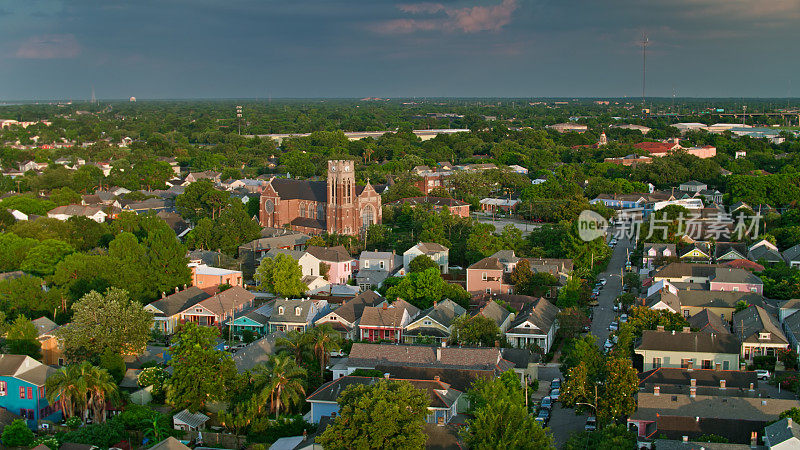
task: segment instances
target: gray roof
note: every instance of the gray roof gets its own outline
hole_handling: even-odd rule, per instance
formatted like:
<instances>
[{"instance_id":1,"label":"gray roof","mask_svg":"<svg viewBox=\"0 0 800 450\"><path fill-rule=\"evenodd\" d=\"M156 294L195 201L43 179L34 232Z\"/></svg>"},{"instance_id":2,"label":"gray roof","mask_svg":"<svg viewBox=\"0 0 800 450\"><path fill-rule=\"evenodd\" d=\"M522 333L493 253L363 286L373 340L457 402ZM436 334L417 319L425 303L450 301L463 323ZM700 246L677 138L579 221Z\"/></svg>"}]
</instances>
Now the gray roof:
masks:
<instances>
[{"instance_id":1,"label":"gray roof","mask_svg":"<svg viewBox=\"0 0 800 450\"><path fill-rule=\"evenodd\" d=\"M746 258L748 253L746 244L738 242L717 242L715 246L715 250L714 254L715 258L719 258L732 251L738 253L739 257L735 258L736 259Z\"/></svg>"},{"instance_id":2,"label":"gray roof","mask_svg":"<svg viewBox=\"0 0 800 450\"><path fill-rule=\"evenodd\" d=\"M800 261L800 244L798 244L784 251L783 254L784 259L788 262L795 261Z\"/></svg>"},{"instance_id":3,"label":"gray roof","mask_svg":"<svg viewBox=\"0 0 800 450\"><path fill-rule=\"evenodd\" d=\"M153 302L149 305L162 312L165 317L170 317L211 297L212 296L194 285L183 290Z\"/></svg>"},{"instance_id":4,"label":"gray roof","mask_svg":"<svg viewBox=\"0 0 800 450\"><path fill-rule=\"evenodd\" d=\"M501 306L496 302L492 300L488 302L485 306L478 311L475 315L480 315L492 319L499 327L504 323L511 314L507 309Z\"/></svg>"},{"instance_id":5,"label":"gray roof","mask_svg":"<svg viewBox=\"0 0 800 450\"><path fill-rule=\"evenodd\" d=\"M681 302L678 295L674 294L667 289L661 289L648 297L647 297L644 304L647 308L651 308L661 302L665 304L675 312L681 312Z\"/></svg>"},{"instance_id":6,"label":"gray roof","mask_svg":"<svg viewBox=\"0 0 800 450\"><path fill-rule=\"evenodd\" d=\"M0 376L13 377L33 384L39 386L44 386L46 378L56 370L39 362L30 357L23 355L2 354L0 357Z\"/></svg>"},{"instance_id":7,"label":"gray roof","mask_svg":"<svg viewBox=\"0 0 800 450\"><path fill-rule=\"evenodd\" d=\"M777 419L780 413L793 407L800 407L800 402L795 399L791 400L772 398L726 397L699 395L693 398L686 394L656 395L652 393L639 392L637 396L638 409L630 418L636 420L656 420L659 414L663 416L673 416L711 418L743 420L742 413L746 414L746 420L768 421Z\"/></svg>"},{"instance_id":8,"label":"gray roof","mask_svg":"<svg viewBox=\"0 0 800 450\"><path fill-rule=\"evenodd\" d=\"M265 336L258 340L253 342L242 349L239 349L232 357L238 371L242 372L253 369L257 364L264 364L268 362L270 356L276 352L276 348L275 343L278 337L283 337L285 333L279 332L275 332Z\"/></svg>"},{"instance_id":9,"label":"gray roof","mask_svg":"<svg viewBox=\"0 0 800 450\"><path fill-rule=\"evenodd\" d=\"M712 313L709 309L705 308L703 310L688 319L689 324L692 329L697 329L702 332L717 333L730 333L730 331L727 324L723 322L719 314Z\"/></svg>"},{"instance_id":10,"label":"gray roof","mask_svg":"<svg viewBox=\"0 0 800 450\"><path fill-rule=\"evenodd\" d=\"M763 308L756 305L751 306L734 314L733 319L733 325L736 336L744 342L753 343L761 343L788 344L788 340L782 331L776 318L770 314ZM759 333L770 333L770 339L759 339Z\"/></svg>"},{"instance_id":11,"label":"gray roof","mask_svg":"<svg viewBox=\"0 0 800 450\"><path fill-rule=\"evenodd\" d=\"M308 235L301 233L290 233L288 234L262 238L254 240L239 247L240 249L257 250L268 250L273 248L277 248L301 245L305 244L310 238Z\"/></svg>"},{"instance_id":12,"label":"gray roof","mask_svg":"<svg viewBox=\"0 0 800 450\"><path fill-rule=\"evenodd\" d=\"M377 260L386 259L392 259L396 254L392 252L368 251L362 251L359 256L359 260L372 259L379 259Z\"/></svg>"},{"instance_id":13,"label":"gray roof","mask_svg":"<svg viewBox=\"0 0 800 450\"><path fill-rule=\"evenodd\" d=\"M457 367L467 369L499 369L503 371L513 368L514 364L503 359L501 349L492 347L480 348L415 346L409 345L353 343L347 362L348 367L404 366L415 367Z\"/></svg>"},{"instance_id":14,"label":"gray roof","mask_svg":"<svg viewBox=\"0 0 800 450\"><path fill-rule=\"evenodd\" d=\"M335 262L341 262L350 261L354 259L345 248L344 246L340 245L332 247L327 247L309 246L306 251L308 253L322 261Z\"/></svg>"},{"instance_id":15,"label":"gray roof","mask_svg":"<svg viewBox=\"0 0 800 450\"><path fill-rule=\"evenodd\" d=\"M50 333L59 327L55 322L44 316L41 317L32 321L32 322L37 329L38 336L42 336Z\"/></svg>"},{"instance_id":16,"label":"gray roof","mask_svg":"<svg viewBox=\"0 0 800 450\"><path fill-rule=\"evenodd\" d=\"M763 245L750 249L749 255L749 259L756 261L763 259L768 262L783 262L783 258L780 253L776 250L765 245Z\"/></svg>"},{"instance_id":17,"label":"gray roof","mask_svg":"<svg viewBox=\"0 0 800 450\"><path fill-rule=\"evenodd\" d=\"M281 199L297 199L313 201L321 203L327 203L327 181L311 181L280 178L273 178L270 183Z\"/></svg>"},{"instance_id":18,"label":"gray roof","mask_svg":"<svg viewBox=\"0 0 800 450\"><path fill-rule=\"evenodd\" d=\"M792 440L794 440L796 445L800 445L800 424L794 423L790 418L785 418L765 427L764 434L767 441L773 446Z\"/></svg>"},{"instance_id":19,"label":"gray roof","mask_svg":"<svg viewBox=\"0 0 800 450\"><path fill-rule=\"evenodd\" d=\"M732 354L739 354L740 346L738 339L731 334L723 334L700 332L679 332L648 330L644 330L639 344L636 348L640 350L672 351L683 352L715 353Z\"/></svg>"},{"instance_id":20,"label":"gray roof","mask_svg":"<svg viewBox=\"0 0 800 450\"><path fill-rule=\"evenodd\" d=\"M272 248L266 253L265 257L274 258L279 254L283 254L288 255L295 259L299 261L299 260L305 253L305 251L299 250L292 250L280 248Z\"/></svg>"},{"instance_id":21,"label":"gray roof","mask_svg":"<svg viewBox=\"0 0 800 450\"><path fill-rule=\"evenodd\" d=\"M150 450L189 450L190 448L182 443L174 437L170 436L164 440L154 445Z\"/></svg>"},{"instance_id":22,"label":"gray roof","mask_svg":"<svg viewBox=\"0 0 800 450\"><path fill-rule=\"evenodd\" d=\"M188 412L188 409L184 409L173 416L173 420L178 420L188 425L193 428L197 428L202 426L205 422L209 420L209 417L199 412L195 413Z\"/></svg>"},{"instance_id":23,"label":"gray roof","mask_svg":"<svg viewBox=\"0 0 800 450\"><path fill-rule=\"evenodd\" d=\"M448 252L449 250L448 248L440 244L431 242L419 242L416 246L419 250L426 254L429 254L441 252Z\"/></svg>"},{"instance_id":24,"label":"gray roof","mask_svg":"<svg viewBox=\"0 0 800 450\"><path fill-rule=\"evenodd\" d=\"M455 318L466 313L465 309L450 299L446 299L439 302L435 302L434 306L422 311L413 322L416 322L428 318L440 324L445 327L449 327Z\"/></svg>"},{"instance_id":25,"label":"gray roof","mask_svg":"<svg viewBox=\"0 0 800 450\"><path fill-rule=\"evenodd\" d=\"M755 293L739 291L718 291L696 290L679 290L678 295L682 306L701 307L715 307L734 308L739 301L744 301L750 304L755 304L764 305L764 298L760 295Z\"/></svg>"},{"instance_id":26,"label":"gray roof","mask_svg":"<svg viewBox=\"0 0 800 450\"><path fill-rule=\"evenodd\" d=\"M530 322L545 334L547 334L553 325L559 312L558 308L543 298L539 298L535 303L530 303L516 316L509 329L508 333L525 332L525 328L516 328L526 322Z\"/></svg>"},{"instance_id":27,"label":"gray roof","mask_svg":"<svg viewBox=\"0 0 800 450\"><path fill-rule=\"evenodd\" d=\"M429 408L440 409L447 409L451 408L462 394L459 390L451 389L450 385L441 381L429 380L393 379L388 379L391 381L404 381L410 383L416 388L425 391L429 397ZM375 385L383 379L379 378L354 376L345 376L324 384L313 393L307 397L307 401L312 402L336 402L340 395L347 387L355 385Z\"/></svg>"},{"instance_id":28,"label":"gray roof","mask_svg":"<svg viewBox=\"0 0 800 450\"><path fill-rule=\"evenodd\" d=\"M341 317L348 322L353 323L360 319L365 307L370 306L377 306L386 300L383 297L371 290L366 290L343 304L333 312Z\"/></svg>"},{"instance_id":29,"label":"gray roof","mask_svg":"<svg viewBox=\"0 0 800 450\"><path fill-rule=\"evenodd\" d=\"M307 323L313 319L310 315L314 302L307 299L277 299L274 304L272 314L270 318L270 323L281 323L285 322L292 323ZM296 314L296 307L300 308L299 314ZM280 313L280 307L283 307L283 314Z\"/></svg>"},{"instance_id":30,"label":"gray roof","mask_svg":"<svg viewBox=\"0 0 800 450\"><path fill-rule=\"evenodd\" d=\"M714 271L714 275L709 280L713 282L730 283L753 284L763 285L763 283L761 279L748 270L732 268L718 268Z\"/></svg>"}]
</instances>

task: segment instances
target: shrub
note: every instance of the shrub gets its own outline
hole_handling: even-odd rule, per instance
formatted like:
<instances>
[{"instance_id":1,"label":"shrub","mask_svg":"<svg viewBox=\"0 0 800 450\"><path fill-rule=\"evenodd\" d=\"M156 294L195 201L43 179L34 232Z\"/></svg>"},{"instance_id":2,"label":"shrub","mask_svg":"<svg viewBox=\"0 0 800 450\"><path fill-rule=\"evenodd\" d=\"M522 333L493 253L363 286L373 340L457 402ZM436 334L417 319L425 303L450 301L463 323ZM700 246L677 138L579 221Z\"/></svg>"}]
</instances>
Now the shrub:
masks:
<instances>
[{"instance_id":1,"label":"shrub","mask_svg":"<svg viewBox=\"0 0 800 450\"><path fill-rule=\"evenodd\" d=\"M29 429L25 420L21 419L17 419L5 427L2 433L2 443L7 447L30 447L34 440L34 433Z\"/></svg>"}]
</instances>

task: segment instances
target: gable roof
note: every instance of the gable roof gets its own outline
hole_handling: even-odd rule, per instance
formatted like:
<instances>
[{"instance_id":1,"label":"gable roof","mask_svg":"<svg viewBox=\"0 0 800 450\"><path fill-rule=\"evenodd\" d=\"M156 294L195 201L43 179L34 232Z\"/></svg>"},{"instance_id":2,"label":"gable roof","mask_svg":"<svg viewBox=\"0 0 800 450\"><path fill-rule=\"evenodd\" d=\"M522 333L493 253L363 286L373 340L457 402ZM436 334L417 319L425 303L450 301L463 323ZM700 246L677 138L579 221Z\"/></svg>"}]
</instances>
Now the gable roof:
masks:
<instances>
[{"instance_id":1,"label":"gable roof","mask_svg":"<svg viewBox=\"0 0 800 450\"><path fill-rule=\"evenodd\" d=\"M503 371L514 367L514 364L503 359L500 348L490 347L482 348L417 346L392 344L370 344L357 342L353 344L348 360L348 366L354 367L397 366L432 367L454 367L491 370L498 368Z\"/></svg>"},{"instance_id":2,"label":"gable roof","mask_svg":"<svg viewBox=\"0 0 800 450\"><path fill-rule=\"evenodd\" d=\"M752 305L747 308L734 314L733 319L733 326L737 336L744 342L751 343L761 343L788 344L788 340L782 331L780 326L776 318L770 314L763 308L757 305ZM759 333L770 333L770 339L759 339Z\"/></svg>"},{"instance_id":3,"label":"gable roof","mask_svg":"<svg viewBox=\"0 0 800 450\"><path fill-rule=\"evenodd\" d=\"M639 344L635 349L640 350L668 351L677 352L715 353L734 354L739 354L740 348L739 342L737 338L731 334L723 334L700 332L680 332L649 330L644 330Z\"/></svg>"},{"instance_id":4,"label":"gable roof","mask_svg":"<svg viewBox=\"0 0 800 450\"><path fill-rule=\"evenodd\" d=\"M327 203L327 181L312 181L281 178L272 178L269 183L282 199L296 199L313 201L321 203Z\"/></svg>"},{"instance_id":5,"label":"gable roof","mask_svg":"<svg viewBox=\"0 0 800 450\"><path fill-rule=\"evenodd\" d=\"M270 319L270 323L278 322L301 323L306 323L313 317L309 317L310 312L314 306L314 301L307 299L276 299ZM295 313L297 307L301 308L299 314ZM280 312L280 307L283 307L283 313Z\"/></svg>"},{"instance_id":6,"label":"gable roof","mask_svg":"<svg viewBox=\"0 0 800 450\"><path fill-rule=\"evenodd\" d=\"M159 316L170 317L193 306L212 296L196 286L192 286L163 298L150 303L149 305L162 313L155 315Z\"/></svg>"},{"instance_id":7,"label":"gable roof","mask_svg":"<svg viewBox=\"0 0 800 450\"><path fill-rule=\"evenodd\" d=\"M455 318L466 313L465 309L450 299L446 299L439 302L435 302L433 306L421 312L416 319L415 322L428 318L436 322L445 327L449 327Z\"/></svg>"},{"instance_id":8,"label":"gable roof","mask_svg":"<svg viewBox=\"0 0 800 450\"><path fill-rule=\"evenodd\" d=\"M16 378L38 386L44 386L46 378L57 370L44 364L26 355L1 354L0 357L0 376Z\"/></svg>"},{"instance_id":9,"label":"gable roof","mask_svg":"<svg viewBox=\"0 0 800 450\"><path fill-rule=\"evenodd\" d=\"M376 306L387 300L372 290L367 290L360 293L355 297L344 303L333 312L349 323L354 323L361 318L365 308L369 306L372 307Z\"/></svg>"},{"instance_id":10,"label":"gable roof","mask_svg":"<svg viewBox=\"0 0 800 450\"><path fill-rule=\"evenodd\" d=\"M491 300L478 311L475 315L480 315L487 318L491 319L500 327L507 319L512 313L505 308L501 306L495 301Z\"/></svg>"},{"instance_id":11,"label":"gable roof","mask_svg":"<svg viewBox=\"0 0 800 450\"><path fill-rule=\"evenodd\" d=\"M48 334L53 331L59 327L55 322L44 316L43 316L32 321L33 325L37 328L38 336L42 336Z\"/></svg>"},{"instance_id":12,"label":"gable roof","mask_svg":"<svg viewBox=\"0 0 800 450\"><path fill-rule=\"evenodd\" d=\"M784 260L781 254L776 249L772 248L768 245L760 245L750 249L748 257L752 260L758 261L762 259L768 262L783 262Z\"/></svg>"},{"instance_id":13,"label":"gable roof","mask_svg":"<svg viewBox=\"0 0 800 450\"><path fill-rule=\"evenodd\" d=\"M404 381L409 383L416 388L424 391L428 394L429 400L429 407L437 409L450 409L462 394L461 392L451 388L448 384L440 381L432 380L398 379L389 378L388 381ZM381 378L365 377L348 375L326 383L321 386L314 392L305 399L310 402L336 402L339 396L347 387L355 385L375 385L386 378Z\"/></svg>"},{"instance_id":14,"label":"gable roof","mask_svg":"<svg viewBox=\"0 0 800 450\"><path fill-rule=\"evenodd\" d=\"M327 247L309 246L306 251L308 253L322 261L331 262L345 262L354 260L344 246L340 245L332 247Z\"/></svg>"},{"instance_id":15,"label":"gable roof","mask_svg":"<svg viewBox=\"0 0 800 450\"><path fill-rule=\"evenodd\" d=\"M448 252L449 250L448 248L440 244L431 242L419 242L413 247L415 247L425 254L430 254L442 252Z\"/></svg>"},{"instance_id":16,"label":"gable roof","mask_svg":"<svg viewBox=\"0 0 800 450\"><path fill-rule=\"evenodd\" d=\"M209 310L213 313L219 316L224 316L234 311L238 311L245 305L251 303L255 297L252 293L240 286L234 286L200 302L200 305Z\"/></svg>"},{"instance_id":17,"label":"gable roof","mask_svg":"<svg viewBox=\"0 0 800 450\"><path fill-rule=\"evenodd\" d=\"M752 272L760 272L764 270L764 266L752 261L745 259L735 259L728 262L724 263L725 266L735 268L741 269L748 270Z\"/></svg>"},{"instance_id":18,"label":"gable roof","mask_svg":"<svg viewBox=\"0 0 800 450\"><path fill-rule=\"evenodd\" d=\"M764 432L765 439L771 446L775 446L779 444L793 440L797 442L800 441L800 424L795 423L789 418L785 418L765 427Z\"/></svg>"},{"instance_id":19,"label":"gable roof","mask_svg":"<svg viewBox=\"0 0 800 450\"><path fill-rule=\"evenodd\" d=\"M762 280L751 272L743 269L731 268L724 268L720 267L715 270L713 275L710 279L711 282L726 283L753 284L761 285L763 284Z\"/></svg>"},{"instance_id":20,"label":"gable roof","mask_svg":"<svg viewBox=\"0 0 800 450\"><path fill-rule=\"evenodd\" d=\"M800 244L798 244L784 251L783 254L784 259L788 262L796 261L800 261Z\"/></svg>"},{"instance_id":21,"label":"gable roof","mask_svg":"<svg viewBox=\"0 0 800 450\"><path fill-rule=\"evenodd\" d=\"M702 311L692 316L688 320L689 324L692 329L697 329L702 332L717 333L730 333L727 324L725 324L719 315L711 312L708 308L704 308Z\"/></svg>"},{"instance_id":22,"label":"gable roof","mask_svg":"<svg viewBox=\"0 0 800 450\"><path fill-rule=\"evenodd\" d=\"M711 307L734 308L739 301L744 301L750 304L755 304L764 305L764 298L760 295L755 293L742 291L718 291L696 290L680 290L678 294L681 306L713 308Z\"/></svg>"},{"instance_id":23,"label":"gable roof","mask_svg":"<svg viewBox=\"0 0 800 450\"><path fill-rule=\"evenodd\" d=\"M380 327L401 327L404 314L407 311L410 318L416 317L419 313L419 309L403 300L399 299L390 305L376 306L368 306L364 308L359 325L359 326Z\"/></svg>"},{"instance_id":24,"label":"gable roof","mask_svg":"<svg viewBox=\"0 0 800 450\"><path fill-rule=\"evenodd\" d=\"M171 436L167 438L151 447L150 450L189 450L190 448L182 443L174 437Z\"/></svg>"},{"instance_id":25,"label":"gable roof","mask_svg":"<svg viewBox=\"0 0 800 450\"><path fill-rule=\"evenodd\" d=\"M468 270L503 270L504 267L497 257L486 257L474 263L468 267Z\"/></svg>"},{"instance_id":26,"label":"gable roof","mask_svg":"<svg viewBox=\"0 0 800 450\"><path fill-rule=\"evenodd\" d=\"M555 322L559 309L544 298L539 298L536 302L527 304L525 309L516 316L510 327L509 333L514 333L525 332L528 330L520 327L526 322L529 322L541 331L541 334L547 334Z\"/></svg>"},{"instance_id":27,"label":"gable roof","mask_svg":"<svg viewBox=\"0 0 800 450\"><path fill-rule=\"evenodd\" d=\"M677 148L681 148L679 144L672 143L650 142L641 142L633 145L635 148L646 151L650 153L665 153Z\"/></svg>"},{"instance_id":28,"label":"gable roof","mask_svg":"<svg viewBox=\"0 0 800 450\"><path fill-rule=\"evenodd\" d=\"M715 258L719 258L726 255L727 253L734 252L739 256L733 259L739 259L747 257L747 247L745 243L737 242L717 242L715 246L715 250L714 254Z\"/></svg>"}]
</instances>

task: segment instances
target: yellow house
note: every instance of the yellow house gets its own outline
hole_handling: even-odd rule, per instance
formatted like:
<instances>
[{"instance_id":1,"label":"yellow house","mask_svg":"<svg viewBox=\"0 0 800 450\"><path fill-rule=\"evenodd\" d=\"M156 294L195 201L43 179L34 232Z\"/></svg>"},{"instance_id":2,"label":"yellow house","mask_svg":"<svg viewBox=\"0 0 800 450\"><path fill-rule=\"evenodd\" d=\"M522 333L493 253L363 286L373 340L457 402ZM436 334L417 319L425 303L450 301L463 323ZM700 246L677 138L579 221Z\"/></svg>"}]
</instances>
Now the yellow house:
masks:
<instances>
[{"instance_id":1,"label":"yellow house","mask_svg":"<svg viewBox=\"0 0 800 450\"><path fill-rule=\"evenodd\" d=\"M466 310L462 307L449 299L439 302L434 302L433 306L421 312L414 321L408 324L403 333L405 343L417 343L433 341L436 343L440 343L449 339L450 335L450 328L455 318L462 315L466 314Z\"/></svg>"}]
</instances>

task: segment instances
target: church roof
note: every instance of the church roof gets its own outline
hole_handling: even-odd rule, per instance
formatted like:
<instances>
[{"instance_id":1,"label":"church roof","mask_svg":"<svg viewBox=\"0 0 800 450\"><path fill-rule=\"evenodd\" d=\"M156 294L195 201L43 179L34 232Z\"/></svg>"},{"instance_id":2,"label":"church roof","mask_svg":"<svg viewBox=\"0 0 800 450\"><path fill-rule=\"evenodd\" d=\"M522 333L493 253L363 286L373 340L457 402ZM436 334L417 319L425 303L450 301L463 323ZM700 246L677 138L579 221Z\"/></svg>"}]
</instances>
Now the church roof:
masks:
<instances>
[{"instance_id":1,"label":"church roof","mask_svg":"<svg viewBox=\"0 0 800 450\"><path fill-rule=\"evenodd\" d=\"M312 181L291 179L275 178L270 181L273 188L282 199L297 199L313 201L327 203L327 181Z\"/></svg>"}]
</instances>

